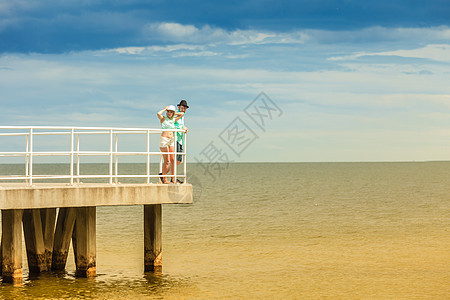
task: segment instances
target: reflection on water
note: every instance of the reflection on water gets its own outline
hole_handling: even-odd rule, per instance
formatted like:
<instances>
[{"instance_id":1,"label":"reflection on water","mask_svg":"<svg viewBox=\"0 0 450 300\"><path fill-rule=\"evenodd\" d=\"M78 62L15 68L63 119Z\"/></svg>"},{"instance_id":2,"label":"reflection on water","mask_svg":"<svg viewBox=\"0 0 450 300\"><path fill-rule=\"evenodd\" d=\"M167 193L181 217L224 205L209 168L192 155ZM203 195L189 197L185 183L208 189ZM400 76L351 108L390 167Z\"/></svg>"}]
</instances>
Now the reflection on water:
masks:
<instances>
[{"instance_id":1,"label":"reflection on water","mask_svg":"<svg viewBox=\"0 0 450 300\"><path fill-rule=\"evenodd\" d=\"M319 163L279 164L232 164L215 183L200 169L190 166L196 181L201 184L201 192L193 205L167 205L163 207L163 270L159 273L143 273L143 208L138 206L122 207L98 207L97 212L97 277L93 279L74 278L73 254L69 253L67 271L59 274L42 274L37 278L26 278L23 286L18 289L6 284L0 284L0 297L7 299L55 299L60 298L133 299L148 298L152 299L269 298L392 298L445 299L450 295L450 253L450 162L432 162L428 163Z\"/></svg>"},{"instance_id":2,"label":"reflection on water","mask_svg":"<svg viewBox=\"0 0 450 300\"><path fill-rule=\"evenodd\" d=\"M82 299L86 298L105 299L136 298L158 298L177 297L183 295L189 296L196 288L189 279L178 277L173 279L170 275L162 274L146 273L139 276L128 277L126 276L98 274L97 278L75 278L73 274L67 274L44 273L36 277L30 278L26 278L22 287L14 287L10 285L2 284L0 298L5 299Z\"/></svg>"}]
</instances>

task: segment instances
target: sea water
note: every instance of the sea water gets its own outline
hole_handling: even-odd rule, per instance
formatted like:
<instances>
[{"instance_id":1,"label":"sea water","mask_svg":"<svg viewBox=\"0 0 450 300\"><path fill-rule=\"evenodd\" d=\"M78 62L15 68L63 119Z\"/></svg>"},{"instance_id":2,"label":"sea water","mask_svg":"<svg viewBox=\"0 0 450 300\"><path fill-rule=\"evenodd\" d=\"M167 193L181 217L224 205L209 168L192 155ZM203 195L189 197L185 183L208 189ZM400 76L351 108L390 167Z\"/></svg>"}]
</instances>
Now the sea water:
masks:
<instances>
[{"instance_id":1,"label":"sea water","mask_svg":"<svg viewBox=\"0 0 450 300\"><path fill-rule=\"evenodd\" d=\"M143 206L97 207L97 277L90 279L76 278L72 251L69 255L66 271L61 273L43 273L36 277L29 277L24 253L24 284L20 288L0 283L0 297L6 299L58 299L62 298L129 299L315 299L319 298L340 299L446 299L450 298L450 162L406 162L402 163L240 163L220 166L212 177L197 165L189 165L188 170L195 188L194 205L163 205L163 270L156 273L143 273ZM49 169L62 167L58 165L46 165ZM142 166L130 164L128 168L142 168Z\"/></svg>"}]
</instances>

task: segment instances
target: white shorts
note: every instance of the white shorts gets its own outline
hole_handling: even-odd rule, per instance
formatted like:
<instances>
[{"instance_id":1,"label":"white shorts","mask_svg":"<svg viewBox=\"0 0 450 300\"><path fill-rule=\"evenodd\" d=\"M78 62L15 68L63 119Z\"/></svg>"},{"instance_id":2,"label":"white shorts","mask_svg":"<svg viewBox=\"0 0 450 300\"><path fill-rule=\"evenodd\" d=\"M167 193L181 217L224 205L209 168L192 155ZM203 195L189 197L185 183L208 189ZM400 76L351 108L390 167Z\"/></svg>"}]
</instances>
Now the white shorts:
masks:
<instances>
[{"instance_id":1,"label":"white shorts","mask_svg":"<svg viewBox=\"0 0 450 300\"><path fill-rule=\"evenodd\" d=\"M160 146L161 148L168 147L174 147L174 137L172 137L170 138L161 136L160 139Z\"/></svg>"}]
</instances>

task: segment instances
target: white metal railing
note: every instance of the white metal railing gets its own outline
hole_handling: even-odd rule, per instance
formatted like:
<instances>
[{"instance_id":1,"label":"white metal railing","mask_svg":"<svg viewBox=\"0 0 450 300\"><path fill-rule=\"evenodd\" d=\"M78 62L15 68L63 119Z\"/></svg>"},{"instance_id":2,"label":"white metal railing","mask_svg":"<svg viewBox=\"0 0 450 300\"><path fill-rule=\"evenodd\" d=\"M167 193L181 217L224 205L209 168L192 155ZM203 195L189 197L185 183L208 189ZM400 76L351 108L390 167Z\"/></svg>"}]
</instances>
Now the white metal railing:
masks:
<instances>
[{"instance_id":1,"label":"white metal railing","mask_svg":"<svg viewBox=\"0 0 450 300\"><path fill-rule=\"evenodd\" d=\"M25 175L6 175L0 174L0 181L23 180L29 185L33 185L33 180L40 179L69 179L70 184L80 183L80 179L87 178L109 178L109 184L118 183L118 178L146 178L146 183L151 184L150 178L160 178L159 174L151 174L150 160L151 156L160 156L159 169L160 174L162 165L162 154L174 154L174 174L164 176L173 178L174 182L177 182L177 178L184 178L185 183L187 177L186 158L186 135L182 130L138 128L116 128L94 127L73 127L35 126L31 127L19 126L0 126L0 158L5 157L22 157L26 159L24 165L25 171ZM37 175L33 174L34 158L55 156L69 157L70 170L69 174L63 175ZM70 145L66 145L69 149L65 151L35 151L35 136L53 136L56 135L70 135ZM108 174L85 175L80 174L80 158L84 156L101 156L109 158L109 170ZM146 175L131 174L123 175L118 174L119 156L146 156ZM174 148L174 152L161 152L159 148L159 135L164 131L170 131L174 132L176 142L176 132L183 132L184 136L183 145L183 152L177 152L176 143ZM127 152L118 150L119 136L125 134L132 134L143 135L146 142L146 151ZM105 135L109 137L108 151L82 151L80 147L80 137L86 135ZM1 141L6 137L11 137L13 136L22 136L25 138L23 142L24 151L13 151L7 152L1 150L5 144ZM183 155L183 173L177 176L177 155ZM157 135L158 143L157 151L151 151L150 141L152 135Z\"/></svg>"}]
</instances>

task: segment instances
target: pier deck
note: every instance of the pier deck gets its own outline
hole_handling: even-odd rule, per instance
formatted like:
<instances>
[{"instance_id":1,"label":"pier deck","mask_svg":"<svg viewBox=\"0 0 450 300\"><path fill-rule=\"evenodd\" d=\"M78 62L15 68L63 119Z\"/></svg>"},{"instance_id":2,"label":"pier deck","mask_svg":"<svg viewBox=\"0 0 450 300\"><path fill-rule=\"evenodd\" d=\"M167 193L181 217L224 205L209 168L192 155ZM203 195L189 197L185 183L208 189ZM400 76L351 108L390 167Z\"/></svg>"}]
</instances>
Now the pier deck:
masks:
<instances>
[{"instance_id":1,"label":"pier deck","mask_svg":"<svg viewBox=\"0 0 450 300\"><path fill-rule=\"evenodd\" d=\"M27 209L50 208L72 207L95 206L134 205L169 204L188 204L192 203L192 185L188 184L114 184L88 183L72 185L61 183L36 183L31 186L21 183L0 183L0 210L13 209Z\"/></svg>"}]
</instances>

